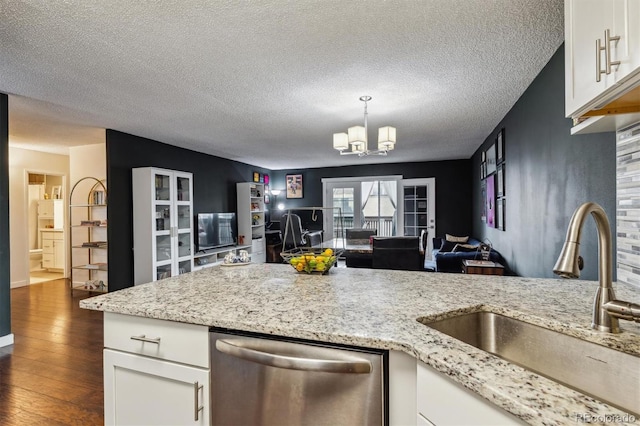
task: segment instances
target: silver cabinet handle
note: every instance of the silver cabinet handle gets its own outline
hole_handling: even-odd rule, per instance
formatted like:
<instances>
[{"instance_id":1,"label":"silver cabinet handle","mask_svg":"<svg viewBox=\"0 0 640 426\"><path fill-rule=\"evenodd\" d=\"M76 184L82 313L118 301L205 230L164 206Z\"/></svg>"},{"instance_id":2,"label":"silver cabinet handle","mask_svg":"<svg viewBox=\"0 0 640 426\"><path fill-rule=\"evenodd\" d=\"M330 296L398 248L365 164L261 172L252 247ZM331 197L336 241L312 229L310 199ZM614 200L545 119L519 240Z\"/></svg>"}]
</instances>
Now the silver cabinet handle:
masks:
<instances>
[{"instance_id":1,"label":"silver cabinet handle","mask_svg":"<svg viewBox=\"0 0 640 426\"><path fill-rule=\"evenodd\" d=\"M601 64L601 53L604 49L605 53L605 57L606 55L606 46L603 47L601 44L601 39L597 39L596 42L596 82L600 82L601 80L601 75L605 73L606 73L606 69L604 70L602 69Z\"/></svg>"},{"instance_id":2,"label":"silver cabinet handle","mask_svg":"<svg viewBox=\"0 0 640 426\"><path fill-rule=\"evenodd\" d=\"M194 382L194 421L199 421L199 415L200 411L203 411L204 407L204 406L199 405L199 393L202 388L203 390L203 385L199 385L198 381Z\"/></svg>"},{"instance_id":3,"label":"silver cabinet handle","mask_svg":"<svg viewBox=\"0 0 640 426\"><path fill-rule=\"evenodd\" d=\"M605 56L606 64L605 62L606 75L611 74L611 66L620 66L620 61L611 61L611 42L616 42L620 40L620 36L615 36L611 37L609 28L605 32L605 47L604 45L605 52Z\"/></svg>"},{"instance_id":4,"label":"silver cabinet handle","mask_svg":"<svg viewBox=\"0 0 640 426\"><path fill-rule=\"evenodd\" d=\"M219 351L229 355L249 361L279 368L320 372L339 373L366 374L371 373L372 367L370 362L366 360L356 360L352 361L332 360L294 357L285 355L280 355L261 351L240 346L227 340L216 340L216 347Z\"/></svg>"},{"instance_id":5,"label":"silver cabinet handle","mask_svg":"<svg viewBox=\"0 0 640 426\"><path fill-rule=\"evenodd\" d=\"M161 339L160 337L156 338L148 338L144 335L139 335L141 336L131 336L130 339L133 340L149 343L158 344L159 346Z\"/></svg>"}]
</instances>

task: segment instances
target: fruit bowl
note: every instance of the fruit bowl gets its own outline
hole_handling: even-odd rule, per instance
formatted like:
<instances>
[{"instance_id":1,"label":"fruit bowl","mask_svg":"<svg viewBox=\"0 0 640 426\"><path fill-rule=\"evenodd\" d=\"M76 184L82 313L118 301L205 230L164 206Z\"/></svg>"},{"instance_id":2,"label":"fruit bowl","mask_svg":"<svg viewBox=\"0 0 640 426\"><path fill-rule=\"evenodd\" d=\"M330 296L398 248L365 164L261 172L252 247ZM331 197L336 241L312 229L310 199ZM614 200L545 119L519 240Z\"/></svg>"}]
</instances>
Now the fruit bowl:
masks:
<instances>
[{"instance_id":1,"label":"fruit bowl","mask_svg":"<svg viewBox=\"0 0 640 426\"><path fill-rule=\"evenodd\" d=\"M334 266L341 252L330 249L318 249L316 250L292 251L284 253L281 253L282 258L298 272L300 273L315 274L327 274L333 265Z\"/></svg>"}]
</instances>

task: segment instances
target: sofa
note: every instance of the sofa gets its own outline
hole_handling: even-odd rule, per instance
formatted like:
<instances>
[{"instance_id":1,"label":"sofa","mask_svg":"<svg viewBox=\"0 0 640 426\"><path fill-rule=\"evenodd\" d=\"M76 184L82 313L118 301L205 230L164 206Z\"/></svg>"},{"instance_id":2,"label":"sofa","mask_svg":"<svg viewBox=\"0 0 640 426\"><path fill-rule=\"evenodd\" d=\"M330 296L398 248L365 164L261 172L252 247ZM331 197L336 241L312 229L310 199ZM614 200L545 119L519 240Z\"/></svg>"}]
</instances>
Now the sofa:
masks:
<instances>
[{"instance_id":1,"label":"sofa","mask_svg":"<svg viewBox=\"0 0 640 426\"><path fill-rule=\"evenodd\" d=\"M458 273L462 272L462 264L463 260L478 260L482 259L482 254L480 250L481 241L471 237L465 242L448 241L444 238L433 238L432 260L425 262L425 267L437 272ZM500 263L507 268L504 259L499 252L491 247L489 255L489 260Z\"/></svg>"}]
</instances>

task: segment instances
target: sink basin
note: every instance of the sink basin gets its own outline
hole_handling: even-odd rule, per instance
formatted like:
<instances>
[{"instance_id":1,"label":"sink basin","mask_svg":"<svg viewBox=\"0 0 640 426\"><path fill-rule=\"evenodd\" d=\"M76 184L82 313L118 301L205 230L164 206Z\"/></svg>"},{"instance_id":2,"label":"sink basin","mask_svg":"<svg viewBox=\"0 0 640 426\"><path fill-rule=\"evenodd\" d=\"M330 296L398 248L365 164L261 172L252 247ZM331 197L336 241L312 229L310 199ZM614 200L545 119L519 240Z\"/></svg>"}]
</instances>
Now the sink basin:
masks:
<instances>
[{"instance_id":1,"label":"sink basin","mask_svg":"<svg viewBox=\"0 0 640 426\"><path fill-rule=\"evenodd\" d=\"M431 322L418 318L421 323L470 345L500 357L524 368L635 415L640 417L640 357L635 356L534 325L512 318L489 312L476 312Z\"/></svg>"}]
</instances>

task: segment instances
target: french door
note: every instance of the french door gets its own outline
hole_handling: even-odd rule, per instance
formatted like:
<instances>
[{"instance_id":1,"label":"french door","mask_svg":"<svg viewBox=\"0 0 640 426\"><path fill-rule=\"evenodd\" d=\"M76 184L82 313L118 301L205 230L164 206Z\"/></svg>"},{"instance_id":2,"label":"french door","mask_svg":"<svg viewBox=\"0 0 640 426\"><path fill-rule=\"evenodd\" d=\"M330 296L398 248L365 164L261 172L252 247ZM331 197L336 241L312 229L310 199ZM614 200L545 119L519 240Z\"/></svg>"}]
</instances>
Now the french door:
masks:
<instances>
[{"instance_id":1,"label":"french door","mask_svg":"<svg viewBox=\"0 0 640 426\"><path fill-rule=\"evenodd\" d=\"M335 238L343 236L343 229L358 228L376 229L379 236L424 236L426 257L430 259L432 247L432 239L436 234L435 205L435 178L404 179L400 176L371 176L354 178L331 178L323 179L323 207L340 207L341 217L335 208L333 215L325 215L324 229Z\"/></svg>"},{"instance_id":2,"label":"french door","mask_svg":"<svg viewBox=\"0 0 640 426\"><path fill-rule=\"evenodd\" d=\"M339 207L343 217L339 217L339 212L336 208L333 215L327 215L324 229L331 230L333 237L342 237L341 233L344 229L355 228L377 229L377 235L386 236L400 235L398 231L398 183L401 178L400 176L386 176L374 177L323 179L324 192L323 207Z\"/></svg>"}]
</instances>

